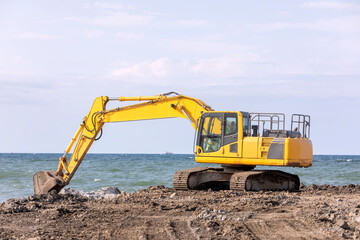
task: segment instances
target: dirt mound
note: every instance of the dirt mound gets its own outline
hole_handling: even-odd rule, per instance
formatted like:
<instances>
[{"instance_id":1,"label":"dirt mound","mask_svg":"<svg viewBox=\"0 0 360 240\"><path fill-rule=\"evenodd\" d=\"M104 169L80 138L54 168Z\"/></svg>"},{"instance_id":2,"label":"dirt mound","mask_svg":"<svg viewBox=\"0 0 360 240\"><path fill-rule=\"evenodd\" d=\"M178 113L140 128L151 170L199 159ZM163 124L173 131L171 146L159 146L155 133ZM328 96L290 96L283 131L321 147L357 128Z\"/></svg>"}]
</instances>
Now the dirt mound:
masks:
<instances>
[{"instance_id":1,"label":"dirt mound","mask_svg":"<svg viewBox=\"0 0 360 240\"><path fill-rule=\"evenodd\" d=\"M77 193L81 191L69 190L64 194L50 194L19 199L11 199L0 205L0 239L63 239L67 238L80 239L337 239L341 238L360 239L360 185L334 186L324 185L320 186L312 185L308 187L302 186L300 192L248 192L224 191L179 191L161 186L151 187L132 193L127 193L114 189L107 190L103 189L86 196ZM113 197L103 197L110 193Z\"/></svg>"}]
</instances>

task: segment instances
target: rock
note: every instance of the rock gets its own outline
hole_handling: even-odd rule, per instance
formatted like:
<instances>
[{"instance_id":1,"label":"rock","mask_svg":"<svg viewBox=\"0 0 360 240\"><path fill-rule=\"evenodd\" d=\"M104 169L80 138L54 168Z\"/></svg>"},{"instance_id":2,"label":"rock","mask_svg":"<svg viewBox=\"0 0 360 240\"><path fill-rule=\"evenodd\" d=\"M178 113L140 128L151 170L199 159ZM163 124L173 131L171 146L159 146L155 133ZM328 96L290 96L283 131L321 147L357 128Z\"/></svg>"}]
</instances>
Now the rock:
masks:
<instances>
[{"instance_id":1,"label":"rock","mask_svg":"<svg viewBox=\"0 0 360 240\"><path fill-rule=\"evenodd\" d=\"M360 216L355 218L354 219L355 222L360 223Z\"/></svg>"},{"instance_id":2,"label":"rock","mask_svg":"<svg viewBox=\"0 0 360 240\"><path fill-rule=\"evenodd\" d=\"M333 216L329 215L323 215L319 217L319 220L323 222L333 222L334 218Z\"/></svg>"},{"instance_id":3,"label":"rock","mask_svg":"<svg viewBox=\"0 0 360 240\"><path fill-rule=\"evenodd\" d=\"M72 195L86 197L92 199L98 199L103 198L108 199L113 198L118 195L123 193L116 187L105 187L95 191L88 192L82 191L80 191L69 188L62 189L59 193L60 194L70 194Z\"/></svg>"},{"instance_id":4,"label":"rock","mask_svg":"<svg viewBox=\"0 0 360 240\"><path fill-rule=\"evenodd\" d=\"M340 227L346 230L350 229L350 227L346 221L341 220L338 224Z\"/></svg>"},{"instance_id":5,"label":"rock","mask_svg":"<svg viewBox=\"0 0 360 240\"><path fill-rule=\"evenodd\" d=\"M328 229L333 232L337 232L341 230L341 228L337 227L332 227Z\"/></svg>"},{"instance_id":6,"label":"rock","mask_svg":"<svg viewBox=\"0 0 360 240\"><path fill-rule=\"evenodd\" d=\"M226 214L226 211L224 209L220 209L218 212L220 213L218 214L224 214L222 215Z\"/></svg>"},{"instance_id":7,"label":"rock","mask_svg":"<svg viewBox=\"0 0 360 240\"><path fill-rule=\"evenodd\" d=\"M173 198L178 195L177 194L176 191L174 194L173 192L170 196L170 198Z\"/></svg>"},{"instance_id":8,"label":"rock","mask_svg":"<svg viewBox=\"0 0 360 240\"><path fill-rule=\"evenodd\" d=\"M198 208L195 206L193 207L189 207L184 210L186 211L194 211Z\"/></svg>"}]
</instances>

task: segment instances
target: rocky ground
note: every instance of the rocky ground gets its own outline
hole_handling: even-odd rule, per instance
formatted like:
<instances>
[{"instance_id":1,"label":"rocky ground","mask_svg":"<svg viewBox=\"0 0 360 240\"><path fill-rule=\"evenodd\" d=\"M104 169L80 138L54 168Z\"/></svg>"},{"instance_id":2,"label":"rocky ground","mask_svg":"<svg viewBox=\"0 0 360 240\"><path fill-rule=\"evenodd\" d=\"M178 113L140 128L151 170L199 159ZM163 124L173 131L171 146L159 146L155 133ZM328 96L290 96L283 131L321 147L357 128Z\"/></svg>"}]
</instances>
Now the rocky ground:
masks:
<instances>
[{"instance_id":1,"label":"rocky ground","mask_svg":"<svg viewBox=\"0 0 360 240\"><path fill-rule=\"evenodd\" d=\"M119 192L117 188L109 188L90 193L80 192L68 189L62 194L51 194L20 199L10 199L5 203L0 203L0 239L343 239L360 239L360 185L336 186L318 186L312 185L308 187L302 187L300 192L249 192L221 191L179 191L161 186L151 187L132 193Z\"/></svg>"}]
</instances>

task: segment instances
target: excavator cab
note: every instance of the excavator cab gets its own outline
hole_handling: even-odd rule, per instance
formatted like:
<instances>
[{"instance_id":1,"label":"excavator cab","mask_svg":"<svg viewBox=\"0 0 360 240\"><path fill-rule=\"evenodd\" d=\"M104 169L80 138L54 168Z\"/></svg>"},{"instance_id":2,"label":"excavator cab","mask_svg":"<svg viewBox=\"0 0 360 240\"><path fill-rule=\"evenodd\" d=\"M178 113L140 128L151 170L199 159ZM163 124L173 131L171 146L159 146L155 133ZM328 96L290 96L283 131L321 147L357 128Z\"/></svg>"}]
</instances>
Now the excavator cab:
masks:
<instances>
[{"instance_id":1,"label":"excavator cab","mask_svg":"<svg viewBox=\"0 0 360 240\"><path fill-rule=\"evenodd\" d=\"M309 115L295 114L292 115L290 127L294 130L285 130L285 115L280 113L260 113L236 112L214 112L204 113L201 117L198 130L196 145L196 161L206 163L214 163L237 167L242 166L246 167L260 165L308 167L312 165L312 144L309 139L310 133L310 119Z\"/></svg>"},{"instance_id":2,"label":"excavator cab","mask_svg":"<svg viewBox=\"0 0 360 240\"><path fill-rule=\"evenodd\" d=\"M197 144L196 151L197 155L202 156L221 156L225 154L225 148L229 147L227 153L238 153L238 140L243 137L242 129L244 128L239 123L238 119L242 119L238 112L207 112L209 113L204 113L201 117L197 138Z\"/></svg>"}]
</instances>

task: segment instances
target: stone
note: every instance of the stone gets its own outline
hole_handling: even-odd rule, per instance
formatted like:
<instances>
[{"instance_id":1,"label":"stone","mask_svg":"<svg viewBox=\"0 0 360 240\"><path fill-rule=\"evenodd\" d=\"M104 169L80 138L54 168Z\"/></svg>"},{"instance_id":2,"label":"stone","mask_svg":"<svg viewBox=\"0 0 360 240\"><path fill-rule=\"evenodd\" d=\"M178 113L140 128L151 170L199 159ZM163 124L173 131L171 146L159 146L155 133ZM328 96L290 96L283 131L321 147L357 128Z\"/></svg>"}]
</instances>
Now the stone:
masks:
<instances>
[{"instance_id":1,"label":"stone","mask_svg":"<svg viewBox=\"0 0 360 240\"><path fill-rule=\"evenodd\" d=\"M223 209L221 209L217 212L219 212L219 214L226 214L226 211Z\"/></svg>"},{"instance_id":2,"label":"stone","mask_svg":"<svg viewBox=\"0 0 360 240\"><path fill-rule=\"evenodd\" d=\"M104 198L106 199L113 198L118 195L121 194L122 194L118 188L116 187L105 187L95 191L88 192L82 191L80 191L69 188L62 189L59 193L60 194L70 194L72 195L86 197L92 199L97 199Z\"/></svg>"},{"instance_id":3,"label":"stone","mask_svg":"<svg viewBox=\"0 0 360 240\"><path fill-rule=\"evenodd\" d=\"M351 228L350 227L346 221L341 220L338 225L342 228L346 230Z\"/></svg>"}]
</instances>

